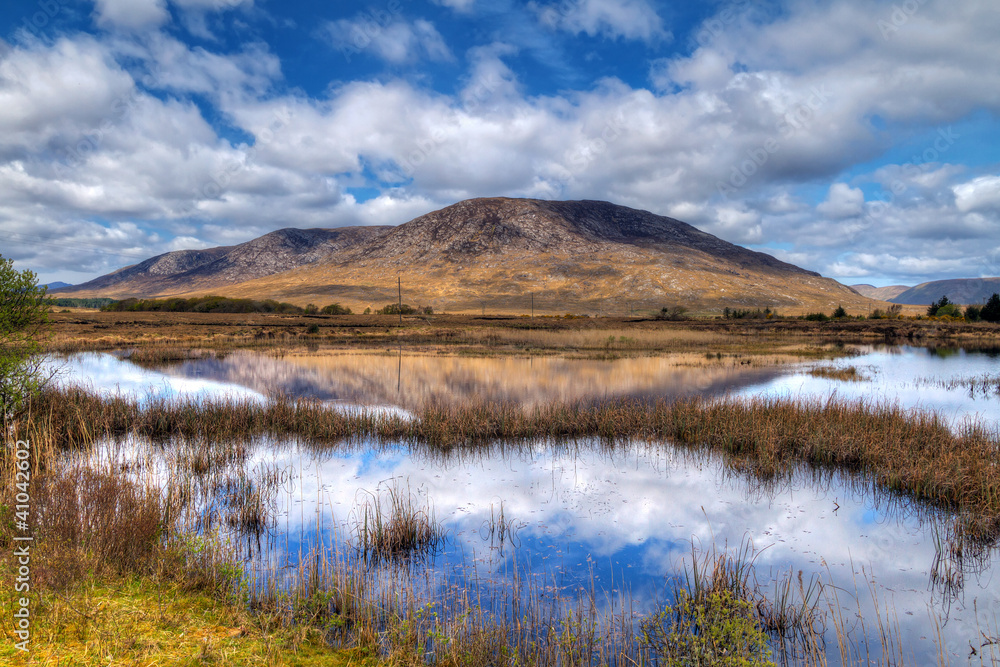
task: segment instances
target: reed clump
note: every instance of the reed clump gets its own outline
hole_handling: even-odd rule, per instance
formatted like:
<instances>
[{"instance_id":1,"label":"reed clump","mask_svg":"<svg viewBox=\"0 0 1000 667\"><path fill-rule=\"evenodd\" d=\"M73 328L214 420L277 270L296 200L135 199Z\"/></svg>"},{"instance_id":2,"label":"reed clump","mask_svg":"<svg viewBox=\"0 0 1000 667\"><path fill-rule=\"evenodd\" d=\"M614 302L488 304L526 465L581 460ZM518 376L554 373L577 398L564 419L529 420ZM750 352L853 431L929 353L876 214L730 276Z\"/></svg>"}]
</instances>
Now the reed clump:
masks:
<instances>
[{"instance_id":1,"label":"reed clump","mask_svg":"<svg viewBox=\"0 0 1000 667\"><path fill-rule=\"evenodd\" d=\"M848 382L858 382L867 381L869 378L861 373L855 366L850 366L841 368L830 366L822 366L814 368L809 371L809 375L822 378Z\"/></svg>"},{"instance_id":2,"label":"reed clump","mask_svg":"<svg viewBox=\"0 0 1000 667\"><path fill-rule=\"evenodd\" d=\"M435 520L433 510L428 501L422 505L408 487L395 482L382 485L373 492L362 492L362 499L356 511L357 539L357 551L365 562L374 563L426 558L438 551L445 541L445 534L441 524Z\"/></svg>"}]
</instances>

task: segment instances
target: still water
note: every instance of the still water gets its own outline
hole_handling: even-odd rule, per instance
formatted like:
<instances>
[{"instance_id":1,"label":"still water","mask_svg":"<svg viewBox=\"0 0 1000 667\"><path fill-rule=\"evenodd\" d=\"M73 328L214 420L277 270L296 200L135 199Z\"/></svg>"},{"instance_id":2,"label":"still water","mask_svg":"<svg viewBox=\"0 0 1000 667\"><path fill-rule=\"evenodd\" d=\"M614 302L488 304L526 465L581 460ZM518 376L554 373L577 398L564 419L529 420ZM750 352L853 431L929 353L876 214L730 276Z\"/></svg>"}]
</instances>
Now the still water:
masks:
<instances>
[{"instance_id":1,"label":"still water","mask_svg":"<svg viewBox=\"0 0 1000 667\"><path fill-rule=\"evenodd\" d=\"M876 636L875 607L890 611L910 664L936 664L939 634L954 664L965 664L970 645L999 634L1000 577L990 551L960 561L940 549L950 518L876 491L863 479L802 469L781 482L767 485L729 468L721 457L694 454L662 443L627 443L611 448L596 442L544 443L446 455L404 445L368 447L335 443L322 449L293 442L251 442L240 472L250 477L262 470L282 470L283 485L269 500L277 516L269 552L295 556L316 543L350 538L349 522L362 494L397 485L430 506L449 536L432 566L443 572L461 564L483 581L500 580L515 566L567 592L594 585L601 599L614 600L613 591L627 594L637 612L649 611L666 600L666 578L679 571L693 541L703 550L734 548L749 539L760 552L755 563L759 582L798 571L836 586L845 624L856 642ZM277 393L315 398L347 409L360 404L408 413L427 400L501 399L526 404L554 399L586 401L620 397L650 398L688 394L860 398L894 401L916 409L935 409L958 428L968 419L994 426L1000 418L1000 397L947 386L950 379L1000 374L1000 357L996 353L882 346L842 360L760 368L737 363L706 365L691 357L680 367L670 358L597 361L554 359L489 359L396 355L291 355L280 358L248 352L145 369L113 355L85 354L66 359L61 382L86 384L99 391L124 391L143 396L242 396L261 401ZM865 380L846 383L809 374L814 367L855 367ZM501 507L513 531L501 545L487 529Z\"/></svg>"}]
</instances>

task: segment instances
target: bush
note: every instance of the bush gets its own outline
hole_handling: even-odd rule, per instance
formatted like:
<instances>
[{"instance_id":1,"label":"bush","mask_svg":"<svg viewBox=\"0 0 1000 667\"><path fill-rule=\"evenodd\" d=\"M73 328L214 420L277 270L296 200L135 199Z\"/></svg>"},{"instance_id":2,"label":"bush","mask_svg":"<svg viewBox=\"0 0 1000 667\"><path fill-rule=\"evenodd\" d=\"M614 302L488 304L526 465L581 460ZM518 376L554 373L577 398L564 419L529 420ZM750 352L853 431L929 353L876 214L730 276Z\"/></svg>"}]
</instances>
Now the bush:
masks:
<instances>
[{"instance_id":1,"label":"bush","mask_svg":"<svg viewBox=\"0 0 1000 667\"><path fill-rule=\"evenodd\" d=\"M673 605L657 614L643 625L643 638L663 664L676 665L728 665L744 667L762 667L772 665L767 634L758 627L750 603L735 596L731 590L712 591L701 595L694 595L685 590L679 590Z\"/></svg>"},{"instance_id":2,"label":"bush","mask_svg":"<svg viewBox=\"0 0 1000 667\"><path fill-rule=\"evenodd\" d=\"M39 338L43 328L48 322L48 301L45 297L46 288L38 286L35 274L29 270L18 271L13 268L13 261L0 256L0 421L13 417L23 410L28 398L42 388L46 379L42 374L41 365L43 360Z\"/></svg>"},{"instance_id":3,"label":"bush","mask_svg":"<svg viewBox=\"0 0 1000 667\"><path fill-rule=\"evenodd\" d=\"M943 316L945 313L939 313L940 310L949 306L952 305L947 296L942 296L940 300L929 305L927 310L927 314L929 317L938 316Z\"/></svg>"},{"instance_id":4,"label":"bush","mask_svg":"<svg viewBox=\"0 0 1000 667\"><path fill-rule=\"evenodd\" d=\"M823 322L827 321L831 318L823 313L810 313L805 316L806 321L816 321Z\"/></svg>"},{"instance_id":5,"label":"bush","mask_svg":"<svg viewBox=\"0 0 1000 667\"><path fill-rule=\"evenodd\" d=\"M731 309L727 307L723 311L723 317L726 319L770 319L779 315L774 311L769 308L763 310L757 309L753 310L745 309Z\"/></svg>"},{"instance_id":6,"label":"bush","mask_svg":"<svg viewBox=\"0 0 1000 667\"><path fill-rule=\"evenodd\" d=\"M845 309L840 305L838 305L837 309L833 312L832 317L834 319L844 318L847 317L847 313Z\"/></svg>"},{"instance_id":7,"label":"bush","mask_svg":"<svg viewBox=\"0 0 1000 667\"><path fill-rule=\"evenodd\" d=\"M656 318L662 320L670 320L674 321L686 319L685 314L688 310L682 306L671 306L669 307L663 307L660 312L656 316Z\"/></svg>"},{"instance_id":8,"label":"bush","mask_svg":"<svg viewBox=\"0 0 1000 667\"><path fill-rule=\"evenodd\" d=\"M965 308L964 315L965 319L970 322L977 322L981 320L981 308L978 306L971 305Z\"/></svg>"},{"instance_id":9,"label":"bush","mask_svg":"<svg viewBox=\"0 0 1000 667\"><path fill-rule=\"evenodd\" d=\"M959 318L963 317L961 309L959 305L953 303L949 303L937 308L935 316L938 317L942 317Z\"/></svg>"},{"instance_id":10,"label":"bush","mask_svg":"<svg viewBox=\"0 0 1000 667\"><path fill-rule=\"evenodd\" d=\"M1000 321L1000 295L994 293L982 308L980 314L982 320L995 323Z\"/></svg>"},{"instance_id":11,"label":"bush","mask_svg":"<svg viewBox=\"0 0 1000 667\"><path fill-rule=\"evenodd\" d=\"M236 299L218 296L159 299L138 299L132 298L107 304L100 309L106 312L193 312L216 313L258 313L303 314L303 309L290 303L281 302L271 299L260 301L249 299Z\"/></svg>"},{"instance_id":12,"label":"bush","mask_svg":"<svg viewBox=\"0 0 1000 667\"><path fill-rule=\"evenodd\" d=\"M324 307L321 312L327 315L342 315L351 314L351 309L340 305L340 304L335 303ZM366 314L370 310L366 309Z\"/></svg>"},{"instance_id":13,"label":"bush","mask_svg":"<svg viewBox=\"0 0 1000 667\"><path fill-rule=\"evenodd\" d=\"M398 304L394 303L386 305L382 310L376 311L380 314L389 315L399 315L397 314L408 315L413 314L417 312L417 310L407 304Z\"/></svg>"},{"instance_id":14,"label":"bush","mask_svg":"<svg viewBox=\"0 0 1000 667\"><path fill-rule=\"evenodd\" d=\"M312 315L318 313L319 311L318 307L314 304L310 303L304 308L304 313L308 315Z\"/></svg>"}]
</instances>

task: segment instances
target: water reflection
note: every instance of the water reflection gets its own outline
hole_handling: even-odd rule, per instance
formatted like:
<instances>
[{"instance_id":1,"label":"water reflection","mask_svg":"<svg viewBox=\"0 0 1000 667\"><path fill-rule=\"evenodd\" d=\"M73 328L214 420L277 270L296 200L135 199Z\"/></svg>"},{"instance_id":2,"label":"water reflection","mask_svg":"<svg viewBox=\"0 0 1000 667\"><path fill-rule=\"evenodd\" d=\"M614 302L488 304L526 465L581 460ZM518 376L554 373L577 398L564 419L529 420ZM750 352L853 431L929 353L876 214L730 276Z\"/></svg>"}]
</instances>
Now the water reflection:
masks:
<instances>
[{"instance_id":1,"label":"water reflection","mask_svg":"<svg viewBox=\"0 0 1000 667\"><path fill-rule=\"evenodd\" d=\"M756 562L759 579L791 571L831 577L849 614L874 618L873 586L881 605L894 609L904 645L917 664L936 663L936 617L949 655L961 658L983 633L997 635L995 613L1000 612L1000 584L991 560L993 549L959 540L952 519L873 488L872 481L808 469L764 482L729 468L720 457L697 455L663 444L536 443L446 454L401 446L338 445L319 449L293 443L251 443L225 460L234 479L280 473L267 543L246 545L259 557L275 563L308 551L312 544L347 540L358 493L397 479L429 501L449 532L447 547L432 561L436 572L471 566L482 581L501 581L516 564L566 590L593 585L603 592L629 592L637 611L652 609L665 595L664 577L677 571L693 540L705 549L737 545L748 536L762 552ZM955 377L1000 374L1000 355L960 350L941 355L940 348L878 347L859 357L821 363L838 367L856 366L869 381L845 382L808 375L811 363L761 369L739 364L707 364L696 356L599 361L546 358L466 358L398 353L272 356L250 352L193 360L149 370L110 355L77 355L68 360L62 382L85 381L98 390L120 390L143 395L251 396L257 400L279 393L355 405L387 405L409 411L427 401L502 400L529 405L545 401L594 401L618 397L655 398L697 393L807 397L873 398L936 411L956 423L969 419L1000 420L1000 400L947 385ZM177 466L178 449L133 443L128 456L150 459L149 468L164 476ZM501 507L510 538L499 545L493 530ZM225 495L213 499L224 516Z\"/></svg>"},{"instance_id":2,"label":"water reflection","mask_svg":"<svg viewBox=\"0 0 1000 667\"><path fill-rule=\"evenodd\" d=\"M270 545L261 554L268 563L292 562L318 544L345 543L352 535L360 488L371 492L395 481L427 500L448 533L447 544L431 561L433 570L443 574L470 567L476 581L502 584L514 567L568 593L593 586L605 600L627 593L636 611L647 612L666 599L665 577L678 572L694 541L704 549L734 547L747 538L761 551L755 565L759 582L797 571L828 578L841 589L840 600L854 613L873 620L876 607L865 583L871 581L881 603L895 610L901 639L918 664L933 662L937 652L928 614L941 619L944 640L956 653L991 623L1000 606L1000 585L988 559L966 568L942 547L950 518L875 489L866 481L837 474L804 469L765 484L728 467L722 458L662 444L635 443L613 446L589 441L572 444L536 444L445 454L404 446L339 445L321 448L291 443L258 442L230 460L238 477L280 473L281 485L270 500L276 519L270 527ZM489 529L501 508L513 532L502 549ZM170 448L140 446L127 456L156 459Z\"/></svg>"},{"instance_id":3,"label":"water reflection","mask_svg":"<svg viewBox=\"0 0 1000 667\"><path fill-rule=\"evenodd\" d=\"M221 393L237 388L254 395L283 395L362 405L390 405L412 411L429 401L449 403L469 400L508 401L528 405L550 401L593 401L624 397L647 399L704 393L718 394L767 381L785 371L777 367L759 368L735 359L707 360L704 355L687 354L653 358L635 358L606 361L553 358L475 358L408 354L393 350L382 354L290 354L278 357L264 353L241 351L218 357L210 356L146 369L108 354L77 354L67 360L67 382L80 377L100 388L140 389L144 381L150 386L166 385L177 391L192 381ZM123 385L122 377L135 378Z\"/></svg>"}]
</instances>

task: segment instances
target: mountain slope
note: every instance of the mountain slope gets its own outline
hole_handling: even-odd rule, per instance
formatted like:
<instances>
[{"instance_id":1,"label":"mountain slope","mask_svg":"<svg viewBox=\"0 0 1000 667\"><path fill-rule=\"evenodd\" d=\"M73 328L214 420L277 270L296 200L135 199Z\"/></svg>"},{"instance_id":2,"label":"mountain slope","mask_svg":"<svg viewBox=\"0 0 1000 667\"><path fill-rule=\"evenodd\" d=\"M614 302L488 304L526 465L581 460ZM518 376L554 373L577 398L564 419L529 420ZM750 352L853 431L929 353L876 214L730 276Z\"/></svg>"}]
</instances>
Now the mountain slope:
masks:
<instances>
[{"instance_id":1,"label":"mountain slope","mask_svg":"<svg viewBox=\"0 0 1000 667\"><path fill-rule=\"evenodd\" d=\"M887 301L891 301L897 296L911 287L904 285L895 285L882 287L878 287L868 284L857 284L849 286L864 296L873 299Z\"/></svg>"},{"instance_id":2,"label":"mountain slope","mask_svg":"<svg viewBox=\"0 0 1000 667\"><path fill-rule=\"evenodd\" d=\"M193 290L219 290L235 284L327 259L338 252L378 236L391 228L381 226L327 229L282 229L235 246L225 246L201 250L182 250L163 254L88 282L60 290L59 294L79 293L113 297L148 297L189 292Z\"/></svg>"},{"instance_id":3,"label":"mountain slope","mask_svg":"<svg viewBox=\"0 0 1000 667\"><path fill-rule=\"evenodd\" d=\"M891 299L895 303L911 305L925 305L937 301L943 296L947 296L950 301L961 304L978 304L985 303L993 293L1000 293L1000 276L991 278L955 279L926 282L908 289Z\"/></svg>"},{"instance_id":4,"label":"mountain slope","mask_svg":"<svg viewBox=\"0 0 1000 667\"><path fill-rule=\"evenodd\" d=\"M528 313L533 300L536 312L618 314L682 304L695 311L765 307L799 310L833 310L838 304L857 311L867 310L872 301L835 281L761 253L734 245L677 220L604 202L589 201L557 202L525 199L489 198L464 201L395 227L378 229L365 240L357 227L351 243L345 243L334 252L310 250L293 255L297 264L281 272L271 250L256 254L225 248L192 253L218 253L214 256L177 256L178 270L157 282L153 279L155 264L176 253L139 264L144 273L121 281L118 272L91 282L92 295L124 295L129 286L190 294L218 292L237 297L269 297L301 304L339 302L354 309L378 308L396 300L396 279L401 278L405 303L433 306L436 311ZM265 275L253 276L255 265L264 264ZM238 256L246 258L240 270L232 270ZM209 273L211 285L200 278ZM237 248L253 247L255 240ZM308 230L331 233L341 230Z\"/></svg>"},{"instance_id":5,"label":"mountain slope","mask_svg":"<svg viewBox=\"0 0 1000 667\"><path fill-rule=\"evenodd\" d=\"M697 310L760 307L831 310L842 304L857 311L867 310L871 302L843 285L765 254L735 246L677 220L603 202L557 202L517 199L492 198L466 201L420 217L339 255L337 263L321 263L233 286L234 295L268 293L297 303L338 301L354 309L377 308L396 300L396 276L402 278L404 302L433 306L436 311L528 313L534 301L535 312L620 314L678 304Z\"/></svg>"}]
</instances>

